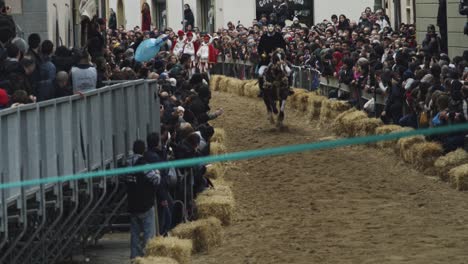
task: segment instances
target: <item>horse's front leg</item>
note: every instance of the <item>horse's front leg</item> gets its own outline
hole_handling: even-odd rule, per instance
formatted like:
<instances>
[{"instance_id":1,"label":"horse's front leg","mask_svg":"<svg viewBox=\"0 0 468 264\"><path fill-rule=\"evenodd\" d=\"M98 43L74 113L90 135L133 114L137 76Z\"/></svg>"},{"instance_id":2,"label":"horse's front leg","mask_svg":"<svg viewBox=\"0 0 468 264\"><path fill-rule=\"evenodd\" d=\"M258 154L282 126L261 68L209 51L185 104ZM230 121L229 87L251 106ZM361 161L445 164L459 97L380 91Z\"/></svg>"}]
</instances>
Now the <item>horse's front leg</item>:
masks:
<instances>
[{"instance_id":1,"label":"horse's front leg","mask_svg":"<svg viewBox=\"0 0 468 264\"><path fill-rule=\"evenodd\" d=\"M280 102L280 110L277 122L277 125L278 127L282 127L283 126L284 116L285 118L284 112L286 104L286 100L282 100L278 102Z\"/></svg>"}]
</instances>

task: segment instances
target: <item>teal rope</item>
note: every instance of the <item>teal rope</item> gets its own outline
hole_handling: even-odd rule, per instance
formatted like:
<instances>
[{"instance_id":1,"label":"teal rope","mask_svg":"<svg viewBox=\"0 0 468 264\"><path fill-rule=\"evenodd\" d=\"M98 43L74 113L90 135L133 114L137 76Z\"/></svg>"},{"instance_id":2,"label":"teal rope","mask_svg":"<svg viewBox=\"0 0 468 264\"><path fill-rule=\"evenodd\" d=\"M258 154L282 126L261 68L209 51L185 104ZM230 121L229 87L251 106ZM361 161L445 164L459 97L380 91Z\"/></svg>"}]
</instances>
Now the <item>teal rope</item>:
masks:
<instances>
[{"instance_id":1,"label":"teal rope","mask_svg":"<svg viewBox=\"0 0 468 264\"><path fill-rule=\"evenodd\" d=\"M271 156L283 155L308 151L313 151L336 148L354 145L358 145L390 140L394 140L406 137L421 135L427 136L432 135L459 132L468 130L468 123L464 124L425 129L391 133L382 135L376 135L360 137L340 139L331 141L317 142L304 144L284 146L272 148L252 150L213 156L173 161L146 165L134 167L121 168L73 175L59 176L46 178L12 182L0 184L0 189L15 188L36 185L80 180L101 177L108 177L125 174L129 174L142 171L161 169L190 167L196 165L250 159Z\"/></svg>"}]
</instances>

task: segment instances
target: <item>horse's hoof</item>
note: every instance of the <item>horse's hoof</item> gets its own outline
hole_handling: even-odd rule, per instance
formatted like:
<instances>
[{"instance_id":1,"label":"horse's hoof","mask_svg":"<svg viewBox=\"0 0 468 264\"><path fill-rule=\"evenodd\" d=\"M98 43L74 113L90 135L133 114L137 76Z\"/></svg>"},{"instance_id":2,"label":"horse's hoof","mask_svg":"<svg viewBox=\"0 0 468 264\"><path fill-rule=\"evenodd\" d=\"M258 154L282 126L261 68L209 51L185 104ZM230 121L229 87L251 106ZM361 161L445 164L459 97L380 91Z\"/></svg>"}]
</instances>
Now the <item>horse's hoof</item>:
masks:
<instances>
[{"instance_id":1,"label":"horse's hoof","mask_svg":"<svg viewBox=\"0 0 468 264\"><path fill-rule=\"evenodd\" d=\"M283 126L283 122L280 120L278 120L276 124L277 128L280 128L280 130Z\"/></svg>"},{"instance_id":2,"label":"horse's hoof","mask_svg":"<svg viewBox=\"0 0 468 264\"><path fill-rule=\"evenodd\" d=\"M278 121L280 122L284 121L284 116L285 118L284 112L280 112L278 117Z\"/></svg>"}]
</instances>

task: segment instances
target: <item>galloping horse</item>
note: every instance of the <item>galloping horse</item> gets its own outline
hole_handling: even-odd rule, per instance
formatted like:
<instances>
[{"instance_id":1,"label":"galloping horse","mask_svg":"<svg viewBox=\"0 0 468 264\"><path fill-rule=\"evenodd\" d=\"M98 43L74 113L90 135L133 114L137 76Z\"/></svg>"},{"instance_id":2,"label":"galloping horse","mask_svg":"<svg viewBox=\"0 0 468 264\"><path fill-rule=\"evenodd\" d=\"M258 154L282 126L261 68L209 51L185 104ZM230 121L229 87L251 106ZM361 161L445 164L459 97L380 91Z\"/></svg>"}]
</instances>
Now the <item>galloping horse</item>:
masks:
<instances>
[{"instance_id":1,"label":"galloping horse","mask_svg":"<svg viewBox=\"0 0 468 264\"><path fill-rule=\"evenodd\" d=\"M278 115L276 124L279 128L283 127L284 116L285 118L284 112L287 98L290 94L288 77L292 70L288 66L285 60L285 55L283 49L278 49L272 54L271 62L263 74L263 99L267 108L268 118L272 124L275 124L274 115Z\"/></svg>"}]
</instances>

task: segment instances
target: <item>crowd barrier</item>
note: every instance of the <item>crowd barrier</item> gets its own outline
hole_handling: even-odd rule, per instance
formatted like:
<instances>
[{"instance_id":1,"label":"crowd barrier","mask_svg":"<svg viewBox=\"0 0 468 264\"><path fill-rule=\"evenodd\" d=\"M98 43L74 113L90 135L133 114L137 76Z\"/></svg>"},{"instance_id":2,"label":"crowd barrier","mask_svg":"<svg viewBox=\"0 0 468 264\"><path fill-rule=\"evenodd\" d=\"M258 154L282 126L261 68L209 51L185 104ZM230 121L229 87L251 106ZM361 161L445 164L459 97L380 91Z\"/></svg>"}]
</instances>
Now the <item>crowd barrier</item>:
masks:
<instances>
[{"instance_id":1,"label":"crowd barrier","mask_svg":"<svg viewBox=\"0 0 468 264\"><path fill-rule=\"evenodd\" d=\"M4 152L0 159L1 182L5 183L36 179L116 168L120 166L132 149L133 141L137 139L145 139L148 133L160 131L160 116L157 82L139 80L137 81L117 83L110 86L76 95L0 111L0 145ZM91 179L36 186L0 190L0 263L54 263L60 258L67 255L78 245L82 245L99 238L125 203L127 195L118 176L109 178Z\"/></svg>"}]
</instances>

